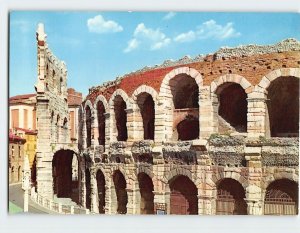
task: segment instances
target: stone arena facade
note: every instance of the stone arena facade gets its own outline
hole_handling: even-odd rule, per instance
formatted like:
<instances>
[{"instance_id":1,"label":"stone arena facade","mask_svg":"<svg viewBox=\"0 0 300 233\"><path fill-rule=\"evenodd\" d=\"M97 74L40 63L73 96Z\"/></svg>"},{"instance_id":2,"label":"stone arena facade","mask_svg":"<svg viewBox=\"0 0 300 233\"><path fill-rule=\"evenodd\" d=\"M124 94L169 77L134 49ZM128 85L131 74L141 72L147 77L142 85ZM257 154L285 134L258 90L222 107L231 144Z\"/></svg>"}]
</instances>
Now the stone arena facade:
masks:
<instances>
[{"instance_id":1,"label":"stone arena facade","mask_svg":"<svg viewBox=\"0 0 300 233\"><path fill-rule=\"evenodd\" d=\"M47 46L43 25L39 25L37 33L38 60L37 105L38 131L37 154L37 193L51 199L55 196L65 198L70 198L79 205L84 207L96 214L180 214L206 215L227 214L261 215L298 214L299 138L299 109L300 43L293 39L287 39L274 45L262 46L251 45L234 48L221 48L217 53L197 57L193 59L186 57L177 61L167 61L160 65L145 68L90 89L79 111L78 143L70 142L68 134L68 107L65 100L67 87L66 66L53 55ZM78 164L78 176L73 176L74 164Z\"/></svg>"}]
</instances>

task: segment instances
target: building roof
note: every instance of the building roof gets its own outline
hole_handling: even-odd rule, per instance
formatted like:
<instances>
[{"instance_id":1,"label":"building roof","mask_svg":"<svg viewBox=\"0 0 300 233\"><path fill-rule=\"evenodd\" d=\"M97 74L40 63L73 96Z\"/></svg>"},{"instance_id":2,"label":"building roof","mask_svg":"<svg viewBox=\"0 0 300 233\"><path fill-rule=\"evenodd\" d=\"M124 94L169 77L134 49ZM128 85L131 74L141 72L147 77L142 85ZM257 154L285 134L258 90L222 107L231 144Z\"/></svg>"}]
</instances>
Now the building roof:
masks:
<instances>
[{"instance_id":1,"label":"building roof","mask_svg":"<svg viewBox=\"0 0 300 233\"><path fill-rule=\"evenodd\" d=\"M24 94L22 95L17 95L9 98L9 101L15 100L19 100L28 99L32 97L34 97L37 95L35 94Z\"/></svg>"},{"instance_id":2,"label":"building roof","mask_svg":"<svg viewBox=\"0 0 300 233\"><path fill-rule=\"evenodd\" d=\"M16 127L13 129L25 132L25 134L37 134L37 130L33 130L21 128L20 127Z\"/></svg>"},{"instance_id":3,"label":"building roof","mask_svg":"<svg viewBox=\"0 0 300 233\"><path fill-rule=\"evenodd\" d=\"M23 138L14 134L11 132L9 132L9 142L20 142L25 143L26 141L27 140Z\"/></svg>"}]
</instances>

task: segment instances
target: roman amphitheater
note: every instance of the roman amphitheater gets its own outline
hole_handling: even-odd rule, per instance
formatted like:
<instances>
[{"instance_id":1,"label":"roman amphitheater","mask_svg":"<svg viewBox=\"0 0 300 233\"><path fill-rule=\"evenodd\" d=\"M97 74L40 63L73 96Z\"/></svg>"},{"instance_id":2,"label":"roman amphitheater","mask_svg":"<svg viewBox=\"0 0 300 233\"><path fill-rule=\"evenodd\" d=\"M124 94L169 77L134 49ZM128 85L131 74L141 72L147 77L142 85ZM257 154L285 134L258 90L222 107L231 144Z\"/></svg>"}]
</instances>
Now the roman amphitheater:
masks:
<instances>
[{"instance_id":1,"label":"roman amphitheater","mask_svg":"<svg viewBox=\"0 0 300 233\"><path fill-rule=\"evenodd\" d=\"M43 25L39 24L37 32L38 77L36 85L37 101L37 126L38 130L37 153L37 186L35 195L50 201L69 198L77 205L95 214L179 214L202 215L289 215L298 214L299 132L299 108L300 42L294 39L287 39L273 45L247 45L234 48L222 48L212 54L193 58L185 57L177 61L169 60L160 65L144 68L89 89L89 93L83 102L78 116L79 126L79 137L77 142L71 142L68 129L69 119L66 100L67 82L67 72L66 65L53 55L47 44Z\"/></svg>"}]
</instances>

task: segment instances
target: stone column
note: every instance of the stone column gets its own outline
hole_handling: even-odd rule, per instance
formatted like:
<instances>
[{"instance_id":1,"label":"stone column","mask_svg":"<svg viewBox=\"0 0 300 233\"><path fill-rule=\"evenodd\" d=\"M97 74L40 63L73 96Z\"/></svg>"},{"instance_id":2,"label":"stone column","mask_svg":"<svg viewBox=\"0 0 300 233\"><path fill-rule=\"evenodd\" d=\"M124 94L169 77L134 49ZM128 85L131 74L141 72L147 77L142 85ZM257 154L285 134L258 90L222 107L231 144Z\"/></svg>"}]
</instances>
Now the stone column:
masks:
<instances>
[{"instance_id":1,"label":"stone column","mask_svg":"<svg viewBox=\"0 0 300 233\"><path fill-rule=\"evenodd\" d=\"M109 113L104 113L105 119L105 151L106 153L109 149L109 147L111 139L111 133L110 135L111 127L111 114Z\"/></svg>"},{"instance_id":2,"label":"stone column","mask_svg":"<svg viewBox=\"0 0 300 233\"><path fill-rule=\"evenodd\" d=\"M213 116L214 110L210 95L210 87L208 86L202 86L204 87L200 87L199 94L199 126L199 130L200 134L199 137L205 139L207 138L213 133L216 128L216 124L215 120Z\"/></svg>"},{"instance_id":3,"label":"stone column","mask_svg":"<svg viewBox=\"0 0 300 233\"><path fill-rule=\"evenodd\" d=\"M267 101L266 91L262 92L263 91L255 91L255 90L259 89L256 87L253 93L249 93L247 101L248 101L247 125L248 137L258 137L260 136L269 137L270 135L269 121L267 105L266 101Z\"/></svg>"},{"instance_id":4,"label":"stone column","mask_svg":"<svg viewBox=\"0 0 300 233\"><path fill-rule=\"evenodd\" d=\"M263 204L262 191L260 187L261 186L262 174L261 150L261 146L254 146L250 147L249 146L245 147L245 158L247 162L247 166L249 171L248 177L248 181L249 185L246 189L246 201L248 206L247 210L248 214L253 215L262 215L263 213Z\"/></svg>"},{"instance_id":5,"label":"stone column","mask_svg":"<svg viewBox=\"0 0 300 233\"><path fill-rule=\"evenodd\" d=\"M127 133L128 137L127 142L131 143L132 142L133 142L135 138L134 137L134 128L135 124L134 119L134 112L132 108L128 109L125 109L127 117L127 121L126 125L127 129Z\"/></svg>"},{"instance_id":6,"label":"stone column","mask_svg":"<svg viewBox=\"0 0 300 233\"><path fill-rule=\"evenodd\" d=\"M133 110L133 114L132 112L133 118L132 116L133 122L132 120L133 137L133 141L139 141L144 139L144 135L143 120L141 113L139 108L138 107L134 109Z\"/></svg>"},{"instance_id":7,"label":"stone column","mask_svg":"<svg viewBox=\"0 0 300 233\"><path fill-rule=\"evenodd\" d=\"M94 171L92 172L91 173L91 212L94 213L99 213L99 207L98 196L98 192L96 176L96 172Z\"/></svg>"},{"instance_id":8,"label":"stone column","mask_svg":"<svg viewBox=\"0 0 300 233\"><path fill-rule=\"evenodd\" d=\"M93 117L92 120L93 118L92 131L92 144L94 147L99 146L99 139L98 141L99 135L98 124L97 111L96 109L93 113Z\"/></svg>"}]
</instances>

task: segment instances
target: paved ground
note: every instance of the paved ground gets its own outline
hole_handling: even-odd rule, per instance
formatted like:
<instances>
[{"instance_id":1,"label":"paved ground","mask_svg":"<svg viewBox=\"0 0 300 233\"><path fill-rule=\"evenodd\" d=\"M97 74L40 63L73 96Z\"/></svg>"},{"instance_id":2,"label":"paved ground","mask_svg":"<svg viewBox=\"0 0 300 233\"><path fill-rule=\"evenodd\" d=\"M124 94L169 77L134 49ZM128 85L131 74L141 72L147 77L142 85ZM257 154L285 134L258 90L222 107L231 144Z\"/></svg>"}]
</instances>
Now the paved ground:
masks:
<instances>
[{"instance_id":1,"label":"paved ground","mask_svg":"<svg viewBox=\"0 0 300 233\"><path fill-rule=\"evenodd\" d=\"M24 193L21 186L21 182L17 184L9 185L9 201L10 203L9 208L10 206L9 211L11 213L15 213L20 212L20 208L23 211L24 198L23 200ZM30 200L29 203L29 213L36 213L43 214L48 213L50 212L34 203Z\"/></svg>"}]
</instances>

